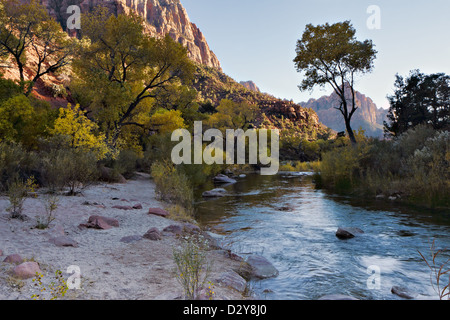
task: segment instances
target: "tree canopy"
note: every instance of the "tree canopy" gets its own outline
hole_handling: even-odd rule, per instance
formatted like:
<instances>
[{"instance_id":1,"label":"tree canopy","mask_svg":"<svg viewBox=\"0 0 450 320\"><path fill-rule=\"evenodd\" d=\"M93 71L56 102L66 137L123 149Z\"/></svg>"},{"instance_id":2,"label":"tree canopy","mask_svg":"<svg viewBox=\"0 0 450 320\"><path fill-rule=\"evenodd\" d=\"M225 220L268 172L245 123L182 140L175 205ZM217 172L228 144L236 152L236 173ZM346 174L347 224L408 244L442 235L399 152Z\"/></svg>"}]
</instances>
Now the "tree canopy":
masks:
<instances>
[{"instance_id":1,"label":"tree canopy","mask_svg":"<svg viewBox=\"0 0 450 320\"><path fill-rule=\"evenodd\" d=\"M420 124L430 124L435 130L444 129L449 129L450 125L450 76L443 73L432 74L428 75L422 73L418 70L413 70L406 79L397 74L395 84L395 91L393 95L387 96L390 103L388 117L389 122L385 122L385 134L393 136L398 136L407 131L407 130Z\"/></svg>"},{"instance_id":2,"label":"tree canopy","mask_svg":"<svg viewBox=\"0 0 450 320\"><path fill-rule=\"evenodd\" d=\"M353 115L357 109L354 86L357 75L368 73L372 71L373 67L373 62L377 53L371 40L359 41L355 38L356 31L349 21L336 23L331 25L327 23L323 25L314 26L310 24L307 25L301 39L298 40L296 50L297 55L294 62L298 72L304 73L304 79L299 87L302 90L312 90L316 85L320 86L331 85L331 86L340 99L340 104L337 108L343 115L348 133L352 142L357 143L350 123Z\"/></svg>"},{"instance_id":3,"label":"tree canopy","mask_svg":"<svg viewBox=\"0 0 450 320\"><path fill-rule=\"evenodd\" d=\"M41 77L47 74L55 72L70 63L72 54L75 49L76 43L76 39L70 39L62 30L60 25L52 18L48 14L45 7L36 0L31 0L23 2L16 0L0 0L0 55L4 58L12 58L19 72L20 81L24 94L30 95L35 84ZM28 80L26 79L25 68L32 72ZM33 63L30 63L30 55L33 55Z\"/></svg>"},{"instance_id":4,"label":"tree canopy","mask_svg":"<svg viewBox=\"0 0 450 320\"><path fill-rule=\"evenodd\" d=\"M91 114L106 134L109 142L114 146L123 132L124 127L131 126L145 129L149 118L157 91L169 87L174 84L181 84L188 83L192 80L194 67L187 55L187 49L167 36L163 38L151 38L144 32L142 19L135 14L114 16L109 14L105 8L98 7L94 12L82 16L82 35L84 44L73 64L75 75L71 88L82 107L87 108Z\"/></svg>"}]
</instances>

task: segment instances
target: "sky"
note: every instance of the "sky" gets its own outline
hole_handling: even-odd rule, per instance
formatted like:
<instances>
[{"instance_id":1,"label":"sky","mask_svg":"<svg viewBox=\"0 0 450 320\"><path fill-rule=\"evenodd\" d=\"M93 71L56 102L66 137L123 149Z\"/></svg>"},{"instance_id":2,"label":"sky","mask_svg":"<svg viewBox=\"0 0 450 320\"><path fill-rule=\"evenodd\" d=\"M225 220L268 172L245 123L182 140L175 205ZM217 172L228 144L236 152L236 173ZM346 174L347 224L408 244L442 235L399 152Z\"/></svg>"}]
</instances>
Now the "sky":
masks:
<instances>
[{"instance_id":1,"label":"sky","mask_svg":"<svg viewBox=\"0 0 450 320\"><path fill-rule=\"evenodd\" d=\"M371 38L378 52L372 73L361 76L357 82L355 88L373 100L378 106L387 109L389 105L386 96L393 94L396 73L406 77L411 70L417 69L426 74L442 72L450 75L450 0L389 0L263 0L181 0L192 22L196 24L204 34L211 49L217 56L225 73L237 81L254 81L261 91L269 93L279 98L291 100L298 103L330 94L332 89L328 87L302 92L297 88L302 80L302 75L296 71L294 63L296 42L300 39L307 24L316 25L350 20L356 31L356 37L360 42ZM380 13L368 10L373 5L378 7Z\"/></svg>"}]
</instances>

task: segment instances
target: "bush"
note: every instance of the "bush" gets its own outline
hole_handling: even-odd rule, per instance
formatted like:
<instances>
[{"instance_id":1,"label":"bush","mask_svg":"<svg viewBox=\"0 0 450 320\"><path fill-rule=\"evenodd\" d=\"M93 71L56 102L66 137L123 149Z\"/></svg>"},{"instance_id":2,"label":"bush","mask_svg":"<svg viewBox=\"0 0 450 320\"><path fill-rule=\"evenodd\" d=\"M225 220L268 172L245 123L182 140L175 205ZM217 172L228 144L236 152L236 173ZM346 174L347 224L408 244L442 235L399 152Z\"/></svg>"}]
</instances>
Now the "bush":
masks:
<instances>
[{"instance_id":1,"label":"bush","mask_svg":"<svg viewBox=\"0 0 450 320\"><path fill-rule=\"evenodd\" d=\"M52 191L60 191L65 188L69 188L68 194L73 196L98 178L97 158L95 153L73 149L60 149L49 151L51 152L41 154L42 158L42 175L46 186Z\"/></svg>"},{"instance_id":2,"label":"bush","mask_svg":"<svg viewBox=\"0 0 450 320\"><path fill-rule=\"evenodd\" d=\"M13 182L19 179L25 181L33 175L39 183L40 181L39 173L37 170L39 166L39 159L34 152L27 152L20 144L13 142L0 142L0 190L4 191L8 190L8 186Z\"/></svg>"},{"instance_id":3,"label":"bush","mask_svg":"<svg viewBox=\"0 0 450 320\"><path fill-rule=\"evenodd\" d=\"M151 174L156 185L156 191L162 200L181 205L187 210L192 210L193 198L193 189L186 175L182 173L169 161L156 161L151 168Z\"/></svg>"},{"instance_id":4,"label":"bush","mask_svg":"<svg viewBox=\"0 0 450 320\"><path fill-rule=\"evenodd\" d=\"M182 248L173 248L173 257L176 265L176 269L175 271L177 279L183 287L185 294L185 300L195 300L199 297L201 289L207 282L211 266L207 259L206 251L208 247L207 242L202 238L189 237L182 245Z\"/></svg>"}]
</instances>

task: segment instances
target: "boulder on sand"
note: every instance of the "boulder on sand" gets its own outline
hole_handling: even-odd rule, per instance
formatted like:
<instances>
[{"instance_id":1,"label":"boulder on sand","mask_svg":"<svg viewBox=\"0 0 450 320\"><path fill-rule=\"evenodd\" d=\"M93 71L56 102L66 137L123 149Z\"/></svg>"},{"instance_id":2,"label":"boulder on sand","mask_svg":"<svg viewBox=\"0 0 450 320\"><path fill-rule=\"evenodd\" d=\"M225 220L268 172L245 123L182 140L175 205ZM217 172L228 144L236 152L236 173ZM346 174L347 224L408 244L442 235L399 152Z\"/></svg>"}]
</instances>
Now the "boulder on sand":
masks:
<instances>
[{"instance_id":1,"label":"boulder on sand","mask_svg":"<svg viewBox=\"0 0 450 320\"><path fill-rule=\"evenodd\" d=\"M3 261L7 263L10 263L19 264L23 262L23 258L18 254L10 254L12 255L8 255Z\"/></svg>"},{"instance_id":2,"label":"boulder on sand","mask_svg":"<svg viewBox=\"0 0 450 320\"><path fill-rule=\"evenodd\" d=\"M105 230L110 229L113 227L119 227L119 221L115 219L102 216L92 215L94 216L90 216L87 224L81 224L80 227L99 229Z\"/></svg>"},{"instance_id":3,"label":"boulder on sand","mask_svg":"<svg viewBox=\"0 0 450 320\"><path fill-rule=\"evenodd\" d=\"M365 233L360 229L358 228L343 228L339 227L336 233L336 237L337 237L340 239L349 239L353 238L357 235Z\"/></svg>"},{"instance_id":4,"label":"boulder on sand","mask_svg":"<svg viewBox=\"0 0 450 320\"><path fill-rule=\"evenodd\" d=\"M159 208L150 208L148 212L149 214L156 215L162 217L167 217L169 214L169 212L163 209Z\"/></svg>"},{"instance_id":5,"label":"boulder on sand","mask_svg":"<svg viewBox=\"0 0 450 320\"><path fill-rule=\"evenodd\" d=\"M36 273L41 273L41 271L38 263L29 261L30 262L25 262L21 264L16 266L13 270L14 275L22 279L26 279L31 278L36 276Z\"/></svg>"},{"instance_id":6,"label":"boulder on sand","mask_svg":"<svg viewBox=\"0 0 450 320\"><path fill-rule=\"evenodd\" d=\"M74 240L66 236L60 236L52 238L48 241L59 247L78 247L78 243Z\"/></svg>"},{"instance_id":7,"label":"boulder on sand","mask_svg":"<svg viewBox=\"0 0 450 320\"><path fill-rule=\"evenodd\" d=\"M150 228L142 237L153 241L157 241L162 239L160 231L156 228Z\"/></svg>"}]
</instances>

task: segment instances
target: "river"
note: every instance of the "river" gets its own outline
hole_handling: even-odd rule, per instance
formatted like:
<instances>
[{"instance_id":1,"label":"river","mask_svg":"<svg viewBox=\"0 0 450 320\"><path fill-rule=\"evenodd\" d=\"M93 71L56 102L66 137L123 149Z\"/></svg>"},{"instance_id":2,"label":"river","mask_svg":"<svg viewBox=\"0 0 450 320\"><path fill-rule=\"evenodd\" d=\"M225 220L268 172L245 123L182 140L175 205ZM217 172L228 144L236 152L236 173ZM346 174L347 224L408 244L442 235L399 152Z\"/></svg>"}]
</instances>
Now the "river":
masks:
<instances>
[{"instance_id":1,"label":"river","mask_svg":"<svg viewBox=\"0 0 450 320\"><path fill-rule=\"evenodd\" d=\"M430 270L420 256L418 250L427 258L431 256L430 245L434 239L437 248L450 248L450 213L423 211L380 201L368 201L335 195L316 188L311 173L280 173L274 176L251 174L232 185L224 186L228 193L224 198L201 199L201 192L215 188L211 183L196 191L196 219L203 226L208 227L222 236L220 242L223 246L244 257L249 254L260 254L269 260L279 271L278 277L251 282L251 290L258 299L277 300L309 300L332 294L349 295L359 299L384 300L403 299L391 293L392 286L403 286L420 295L416 299L438 299L430 281ZM365 233L349 240L339 240L335 234L339 227L358 227ZM448 260L450 252L445 250L440 257Z\"/></svg>"}]
</instances>

